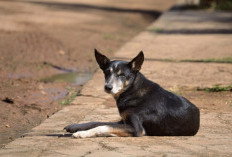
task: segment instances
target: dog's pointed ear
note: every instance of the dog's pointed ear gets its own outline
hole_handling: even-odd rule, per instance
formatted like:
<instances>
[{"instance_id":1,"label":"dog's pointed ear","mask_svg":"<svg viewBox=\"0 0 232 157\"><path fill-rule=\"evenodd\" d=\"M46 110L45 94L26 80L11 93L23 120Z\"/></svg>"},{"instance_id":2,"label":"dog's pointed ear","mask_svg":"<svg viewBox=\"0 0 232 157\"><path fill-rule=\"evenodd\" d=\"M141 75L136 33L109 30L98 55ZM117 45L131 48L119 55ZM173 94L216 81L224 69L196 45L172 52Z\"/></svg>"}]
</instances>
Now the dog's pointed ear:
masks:
<instances>
[{"instance_id":1,"label":"dog's pointed ear","mask_svg":"<svg viewBox=\"0 0 232 157\"><path fill-rule=\"evenodd\" d=\"M109 59L104 55L99 52L95 49L95 57L97 62L102 70L105 70L106 66L110 63L110 59Z\"/></svg>"},{"instance_id":2,"label":"dog's pointed ear","mask_svg":"<svg viewBox=\"0 0 232 157\"><path fill-rule=\"evenodd\" d=\"M129 65L129 66L133 71L138 72L140 70L144 60L144 55L143 51L139 51L141 52L133 59L132 58L132 62L131 60L128 65Z\"/></svg>"}]
</instances>

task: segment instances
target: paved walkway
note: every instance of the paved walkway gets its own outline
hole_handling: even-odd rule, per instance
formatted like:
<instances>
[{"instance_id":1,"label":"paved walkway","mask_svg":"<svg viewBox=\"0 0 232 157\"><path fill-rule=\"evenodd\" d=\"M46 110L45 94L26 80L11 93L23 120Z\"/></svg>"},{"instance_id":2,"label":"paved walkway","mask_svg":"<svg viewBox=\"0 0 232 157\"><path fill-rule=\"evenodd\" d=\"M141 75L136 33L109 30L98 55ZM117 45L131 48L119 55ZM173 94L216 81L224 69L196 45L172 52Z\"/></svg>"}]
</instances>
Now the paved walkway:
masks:
<instances>
[{"instance_id":1,"label":"paved walkway","mask_svg":"<svg viewBox=\"0 0 232 157\"><path fill-rule=\"evenodd\" d=\"M144 51L146 59L141 71L149 78L155 81L170 90L177 92L182 92L201 109L201 127L197 135L192 137L157 137L123 138L119 137L105 138L73 139L61 129L68 124L73 123L95 121L107 121L118 120L119 116L113 99L103 91L104 80L102 71L98 70L91 80L85 85L81 93L83 95L77 97L71 106L66 107L33 129L24 137L16 140L8 144L5 148L0 150L0 156L31 156L35 157L50 156L111 156L186 156L232 156L232 108L231 93L227 92L219 94L212 94L196 91L196 87L208 87L217 84L228 85L232 83L232 64L212 63L178 62L177 61L188 59L198 59L221 58L232 56L232 28L231 21L232 17L231 13L194 11L186 11L170 10L161 16L161 18L129 42L124 45L120 50L115 53L115 58L121 58L128 59L134 57L140 50Z\"/></svg>"}]
</instances>

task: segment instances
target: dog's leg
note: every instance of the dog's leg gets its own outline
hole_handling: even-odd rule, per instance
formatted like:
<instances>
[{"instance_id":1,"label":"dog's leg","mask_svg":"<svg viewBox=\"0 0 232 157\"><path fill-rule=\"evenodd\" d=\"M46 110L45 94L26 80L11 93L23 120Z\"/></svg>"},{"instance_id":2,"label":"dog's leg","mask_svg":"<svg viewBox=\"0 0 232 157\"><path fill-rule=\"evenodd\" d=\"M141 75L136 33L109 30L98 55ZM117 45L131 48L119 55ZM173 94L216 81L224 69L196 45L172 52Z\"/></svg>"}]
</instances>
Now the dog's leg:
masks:
<instances>
[{"instance_id":1,"label":"dog's leg","mask_svg":"<svg viewBox=\"0 0 232 157\"><path fill-rule=\"evenodd\" d=\"M128 115L127 121L130 123L134 130L134 132L133 136L138 137L142 136L146 134L144 129L141 123L141 121L140 121L138 116L134 114L130 114L132 115Z\"/></svg>"},{"instance_id":2,"label":"dog's leg","mask_svg":"<svg viewBox=\"0 0 232 157\"><path fill-rule=\"evenodd\" d=\"M113 125L107 125L99 126L95 128L85 131L79 131L73 134L73 137L77 138L81 138L98 137L124 137L133 136L133 132L134 132L133 128L128 125L124 124L117 124Z\"/></svg>"},{"instance_id":3,"label":"dog's leg","mask_svg":"<svg viewBox=\"0 0 232 157\"><path fill-rule=\"evenodd\" d=\"M122 124L122 121L118 122L93 122L78 124L71 124L65 127L64 129L68 132L73 133L79 131L88 130L99 126L108 125Z\"/></svg>"},{"instance_id":4,"label":"dog's leg","mask_svg":"<svg viewBox=\"0 0 232 157\"><path fill-rule=\"evenodd\" d=\"M131 126L134 130L133 136L137 137L142 136L146 134L145 129L143 127L141 122L139 118L136 114L132 114L135 112L133 111L128 110L123 112L120 115L125 123L131 125Z\"/></svg>"}]
</instances>

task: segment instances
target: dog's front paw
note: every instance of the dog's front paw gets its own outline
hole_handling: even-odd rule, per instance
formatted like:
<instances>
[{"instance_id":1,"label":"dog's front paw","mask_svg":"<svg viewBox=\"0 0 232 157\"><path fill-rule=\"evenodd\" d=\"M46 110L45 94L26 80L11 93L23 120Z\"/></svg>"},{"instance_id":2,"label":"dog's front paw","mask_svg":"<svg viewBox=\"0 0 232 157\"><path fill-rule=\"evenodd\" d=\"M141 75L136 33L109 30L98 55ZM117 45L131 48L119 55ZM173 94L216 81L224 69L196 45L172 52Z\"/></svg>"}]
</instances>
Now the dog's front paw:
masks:
<instances>
[{"instance_id":1,"label":"dog's front paw","mask_svg":"<svg viewBox=\"0 0 232 157\"><path fill-rule=\"evenodd\" d=\"M71 124L69 125L64 128L67 132L73 133L81 130L86 128L83 128L83 124Z\"/></svg>"},{"instance_id":2,"label":"dog's front paw","mask_svg":"<svg viewBox=\"0 0 232 157\"><path fill-rule=\"evenodd\" d=\"M72 137L77 138L86 138L90 137L89 132L87 131L79 131L75 133L73 133Z\"/></svg>"},{"instance_id":3,"label":"dog's front paw","mask_svg":"<svg viewBox=\"0 0 232 157\"><path fill-rule=\"evenodd\" d=\"M88 122L90 123L75 124L71 124L67 126L64 128L67 132L74 133L78 131L81 131L90 129L94 127L99 123L97 122Z\"/></svg>"}]
</instances>

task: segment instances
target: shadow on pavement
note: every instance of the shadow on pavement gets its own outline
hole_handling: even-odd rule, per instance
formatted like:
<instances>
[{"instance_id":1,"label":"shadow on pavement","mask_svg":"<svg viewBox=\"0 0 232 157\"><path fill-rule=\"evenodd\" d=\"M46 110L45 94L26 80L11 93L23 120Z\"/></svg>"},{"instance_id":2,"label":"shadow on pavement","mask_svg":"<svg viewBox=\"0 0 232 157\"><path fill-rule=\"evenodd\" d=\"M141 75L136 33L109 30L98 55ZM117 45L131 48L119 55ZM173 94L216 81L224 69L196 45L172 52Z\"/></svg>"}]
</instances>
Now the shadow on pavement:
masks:
<instances>
[{"instance_id":1,"label":"shadow on pavement","mask_svg":"<svg viewBox=\"0 0 232 157\"><path fill-rule=\"evenodd\" d=\"M46 134L25 134L20 137L22 138L26 137L41 136L56 137L60 138L65 137L72 137L72 133L54 133L48 134L44 133Z\"/></svg>"},{"instance_id":2,"label":"shadow on pavement","mask_svg":"<svg viewBox=\"0 0 232 157\"><path fill-rule=\"evenodd\" d=\"M58 9L62 9L75 10L73 11L80 9L78 10L83 9L83 10L85 9L100 10L113 12L130 13L137 13L151 15L157 17L158 17L162 14L161 13L160 11L151 10L135 9L120 8L116 7L104 6L100 6L84 4L72 3L65 3L57 2L59 3L53 2L48 2L30 1L19 1L22 2L31 3L41 5L48 7L50 7Z\"/></svg>"},{"instance_id":3,"label":"shadow on pavement","mask_svg":"<svg viewBox=\"0 0 232 157\"><path fill-rule=\"evenodd\" d=\"M160 34L187 34L185 35L191 34L189 35L196 34L232 34L232 29L198 29L194 30L188 29L180 29L176 30L151 30L154 32Z\"/></svg>"},{"instance_id":4,"label":"shadow on pavement","mask_svg":"<svg viewBox=\"0 0 232 157\"><path fill-rule=\"evenodd\" d=\"M70 133L66 133L68 134L47 134L46 136L52 137L56 137L60 138L65 137L72 137L72 134Z\"/></svg>"}]
</instances>

